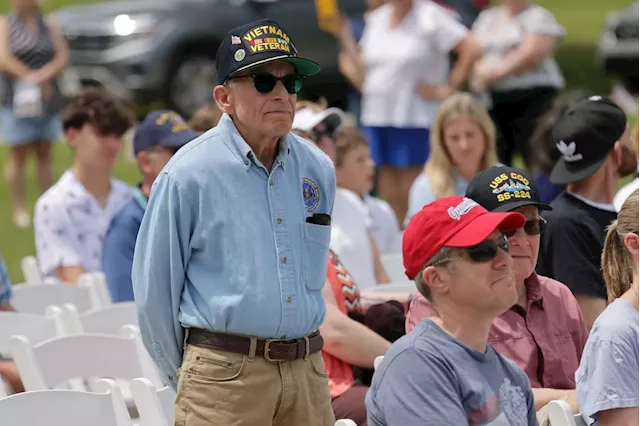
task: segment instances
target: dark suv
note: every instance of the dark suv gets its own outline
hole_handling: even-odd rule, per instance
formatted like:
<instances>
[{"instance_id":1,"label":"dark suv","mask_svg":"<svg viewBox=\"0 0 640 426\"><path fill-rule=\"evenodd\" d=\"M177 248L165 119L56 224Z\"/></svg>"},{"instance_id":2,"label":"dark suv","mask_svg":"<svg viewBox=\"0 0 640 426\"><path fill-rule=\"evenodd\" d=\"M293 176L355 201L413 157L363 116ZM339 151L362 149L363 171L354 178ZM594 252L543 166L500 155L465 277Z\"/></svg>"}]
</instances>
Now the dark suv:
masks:
<instances>
[{"instance_id":1,"label":"dark suv","mask_svg":"<svg viewBox=\"0 0 640 426\"><path fill-rule=\"evenodd\" d=\"M321 94L328 98L329 102L344 106L345 82L339 73L337 63L337 45L332 36L318 29L314 0L128 0L69 7L57 11L56 18L70 45L70 71L84 84L98 84L124 98L142 105L159 101L165 106L187 115L203 104L211 101L211 93L215 80L215 54L218 43L231 28L266 17L278 21L291 35L301 53L322 65L323 72L306 80L305 94L309 96ZM438 2L458 11L462 21L469 26L475 17L476 5L487 0L439 0ZM364 13L365 0L340 0L340 9L346 14L352 16Z\"/></svg>"}]
</instances>

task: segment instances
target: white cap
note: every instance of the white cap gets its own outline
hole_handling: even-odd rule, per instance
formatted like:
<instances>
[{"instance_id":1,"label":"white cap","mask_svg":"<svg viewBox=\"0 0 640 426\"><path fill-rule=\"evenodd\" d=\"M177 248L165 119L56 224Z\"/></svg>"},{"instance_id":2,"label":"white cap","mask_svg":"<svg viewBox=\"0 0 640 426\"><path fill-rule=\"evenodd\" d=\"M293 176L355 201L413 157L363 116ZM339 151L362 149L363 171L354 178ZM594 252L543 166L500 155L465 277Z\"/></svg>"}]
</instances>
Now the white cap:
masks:
<instances>
[{"instance_id":1,"label":"white cap","mask_svg":"<svg viewBox=\"0 0 640 426\"><path fill-rule=\"evenodd\" d=\"M344 119L344 113L341 109L333 107L329 108L317 113L308 107L306 107L296 111L293 123L292 128L306 131L310 131L319 124L327 120L333 121L332 124L335 129L339 128L342 124Z\"/></svg>"}]
</instances>

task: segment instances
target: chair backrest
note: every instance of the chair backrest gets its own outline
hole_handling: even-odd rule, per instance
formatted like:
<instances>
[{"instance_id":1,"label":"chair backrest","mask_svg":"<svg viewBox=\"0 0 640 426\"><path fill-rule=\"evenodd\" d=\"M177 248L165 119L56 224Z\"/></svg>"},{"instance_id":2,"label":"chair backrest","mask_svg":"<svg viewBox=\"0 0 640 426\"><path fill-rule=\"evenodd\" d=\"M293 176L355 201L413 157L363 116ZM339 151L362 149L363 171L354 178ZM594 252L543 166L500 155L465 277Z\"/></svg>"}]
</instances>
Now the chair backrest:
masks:
<instances>
[{"instance_id":1,"label":"chair backrest","mask_svg":"<svg viewBox=\"0 0 640 426\"><path fill-rule=\"evenodd\" d=\"M353 420L349 419L340 419L335 422L334 426L357 426L357 425Z\"/></svg>"},{"instance_id":2,"label":"chair backrest","mask_svg":"<svg viewBox=\"0 0 640 426\"><path fill-rule=\"evenodd\" d=\"M105 306L80 313L73 304L65 304L62 308L62 318L67 335L86 333L116 335L120 334L122 327L129 325L138 326L136 308L134 302L123 302Z\"/></svg>"},{"instance_id":3,"label":"chair backrest","mask_svg":"<svg viewBox=\"0 0 640 426\"><path fill-rule=\"evenodd\" d=\"M88 426L133 426L125 402L119 389L112 380L103 380L103 386L107 389L102 393L94 393L69 390L44 390L17 394L0 399L0 417L3 426Z\"/></svg>"},{"instance_id":4,"label":"chair backrest","mask_svg":"<svg viewBox=\"0 0 640 426\"><path fill-rule=\"evenodd\" d=\"M548 405L547 409L551 426L586 426L580 415L574 415L569 404L563 400L553 400ZM576 422L576 416L577 418L580 423Z\"/></svg>"},{"instance_id":5,"label":"chair backrest","mask_svg":"<svg viewBox=\"0 0 640 426\"><path fill-rule=\"evenodd\" d=\"M374 370L377 369L377 368L383 360L384 356L379 356L375 358L374 363Z\"/></svg>"},{"instance_id":6,"label":"chair backrest","mask_svg":"<svg viewBox=\"0 0 640 426\"><path fill-rule=\"evenodd\" d=\"M16 312L0 312L0 354L5 355L9 355L11 351L10 337L14 335L20 335L24 336L34 343L39 343L63 334L63 329L61 317L62 313L61 309L55 306L51 306L46 309L45 315L28 314Z\"/></svg>"},{"instance_id":7,"label":"chair backrest","mask_svg":"<svg viewBox=\"0 0 640 426\"><path fill-rule=\"evenodd\" d=\"M401 282L407 280L403 263L402 253L395 253L393 254L385 254L381 256L381 262L389 278L393 282Z\"/></svg>"},{"instance_id":8,"label":"chair backrest","mask_svg":"<svg viewBox=\"0 0 640 426\"><path fill-rule=\"evenodd\" d=\"M32 285L43 285L43 280L40 274L36 258L33 256L25 256L21 261L21 268L24 276L25 284Z\"/></svg>"},{"instance_id":9,"label":"chair backrest","mask_svg":"<svg viewBox=\"0 0 640 426\"><path fill-rule=\"evenodd\" d=\"M12 354L26 390L31 391L63 386L73 379L93 377L130 380L141 377L149 378L156 386L164 386L155 367L143 345L136 327L123 327L122 336L114 336L99 334L82 334L70 336L58 337L33 345L23 336L13 336L11 340Z\"/></svg>"},{"instance_id":10,"label":"chair backrest","mask_svg":"<svg viewBox=\"0 0 640 426\"><path fill-rule=\"evenodd\" d=\"M78 311L82 312L101 306L100 299L95 289L91 276L85 273L77 284L36 285L21 284L13 287L12 304L17 311L23 313L44 314L48 305L62 305L66 303L72 303L77 307Z\"/></svg>"},{"instance_id":11,"label":"chair backrest","mask_svg":"<svg viewBox=\"0 0 640 426\"><path fill-rule=\"evenodd\" d=\"M108 287L105 274L102 272L95 272L90 274L97 295L101 306L105 307L111 305L113 302Z\"/></svg>"},{"instance_id":12,"label":"chair backrest","mask_svg":"<svg viewBox=\"0 0 640 426\"><path fill-rule=\"evenodd\" d=\"M139 419L138 426L168 426L174 424L175 414L175 404L176 394L170 387L166 386L159 390L146 378L141 378L131 381L131 390L139 415Z\"/></svg>"}]
</instances>

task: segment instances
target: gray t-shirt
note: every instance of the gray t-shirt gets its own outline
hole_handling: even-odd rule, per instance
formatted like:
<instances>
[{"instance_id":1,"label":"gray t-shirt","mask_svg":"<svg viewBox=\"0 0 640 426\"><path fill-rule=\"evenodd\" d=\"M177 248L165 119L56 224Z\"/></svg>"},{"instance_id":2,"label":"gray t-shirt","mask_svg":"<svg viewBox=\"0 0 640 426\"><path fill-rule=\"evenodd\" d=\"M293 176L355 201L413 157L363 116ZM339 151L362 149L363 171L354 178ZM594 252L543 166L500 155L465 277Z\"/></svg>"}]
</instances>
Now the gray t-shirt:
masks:
<instances>
[{"instance_id":1,"label":"gray t-shirt","mask_svg":"<svg viewBox=\"0 0 640 426\"><path fill-rule=\"evenodd\" d=\"M426 426L464 425L477 426L538 426L531 387L527 376L515 363L501 356L488 343L486 353L481 353L449 335L428 318L418 324L411 332L394 343L375 372L372 384L366 398L369 426Z\"/></svg>"},{"instance_id":2,"label":"gray t-shirt","mask_svg":"<svg viewBox=\"0 0 640 426\"><path fill-rule=\"evenodd\" d=\"M583 417L587 425L598 424L598 411L620 408L638 407L639 403L638 381L639 371L639 315L635 308L625 300L617 299L609 305L597 319L591 331L582 356L581 363L576 373L577 400Z\"/></svg>"}]
</instances>

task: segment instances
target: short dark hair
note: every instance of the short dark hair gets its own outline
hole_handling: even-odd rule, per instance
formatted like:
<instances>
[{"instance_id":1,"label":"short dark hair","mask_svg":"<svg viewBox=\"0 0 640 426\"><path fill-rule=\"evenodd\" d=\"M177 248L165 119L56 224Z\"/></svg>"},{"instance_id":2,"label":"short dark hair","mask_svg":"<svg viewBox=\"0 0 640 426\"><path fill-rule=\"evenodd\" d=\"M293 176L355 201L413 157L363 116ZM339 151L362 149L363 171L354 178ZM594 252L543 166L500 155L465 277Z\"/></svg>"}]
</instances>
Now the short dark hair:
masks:
<instances>
[{"instance_id":1,"label":"short dark hair","mask_svg":"<svg viewBox=\"0 0 640 426\"><path fill-rule=\"evenodd\" d=\"M62 121L65 132L69 129L81 129L84 125L89 124L93 126L101 135L108 135L123 136L129 128L131 128L134 122L132 112L127 108L123 102L99 88L87 88L74 96L69 100L62 114Z\"/></svg>"}]
</instances>

